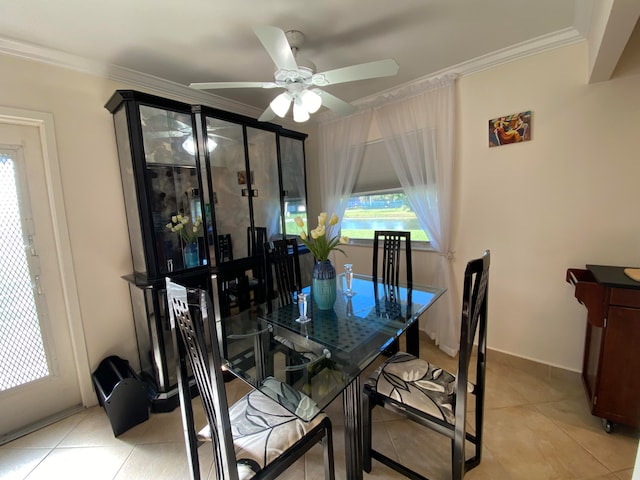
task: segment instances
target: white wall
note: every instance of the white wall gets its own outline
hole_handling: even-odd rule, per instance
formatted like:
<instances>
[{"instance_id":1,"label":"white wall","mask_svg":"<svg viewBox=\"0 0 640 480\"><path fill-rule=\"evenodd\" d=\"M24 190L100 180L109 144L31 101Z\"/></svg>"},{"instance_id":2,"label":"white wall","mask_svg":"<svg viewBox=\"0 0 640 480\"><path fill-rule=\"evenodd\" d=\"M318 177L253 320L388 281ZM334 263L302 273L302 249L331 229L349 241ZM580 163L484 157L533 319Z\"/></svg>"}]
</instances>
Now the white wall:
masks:
<instances>
[{"instance_id":1,"label":"white wall","mask_svg":"<svg viewBox=\"0 0 640 480\"><path fill-rule=\"evenodd\" d=\"M124 87L109 81L63 69L0 55L0 104L4 106L53 113L68 227L87 351L92 371L106 355L116 354L128 359L137 365L137 352L127 283L119 277L132 271L131 260L113 126L112 116L103 106L115 89Z\"/></svg>"},{"instance_id":2,"label":"white wall","mask_svg":"<svg viewBox=\"0 0 640 480\"><path fill-rule=\"evenodd\" d=\"M455 252L456 287L460 290L464 268L468 259L480 257L486 248L492 251L489 306L489 347L563 368L581 371L586 311L574 298L574 288L565 282L565 270L570 267L584 268L586 264L628 265L640 266L640 217L638 213L638 182L640 175L640 71L627 67L623 76L601 84L586 85L587 59L586 42L534 56L459 79L457 84L458 116L455 180L453 248ZM526 143L488 148L488 119L527 110L532 110L532 140ZM434 253L414 252L414 281L428 283L434 263ZM371 273L371 249L353 246L346 249L356 271ZM312 216L321 210L318 188L309 187ZM317 151L308 149L311 172L317 167ZM340 254L335 259L337 265L344 263Z\"/></svg>"},{"instance_id":3,"label":"white wall","mask_svg":"<svg viewBox=\"0 0 640 480\"><path fill-rule=\"evenodd\" d=\"M490 347L574 370L581 369L586 310L575 301L573 288L564 281L567 267L584 268L585 264L640 265L640 217L638 213L638 181L640 177L640 76L631 76L586 86L587 51L584 43L545 53L460 79L458 88L459 96L458 161L456 179L456 221L454 246L459 260L477 256L485 247L492 250L489 343ZM487 125L490 118L526 110L532 110L532 141L488 149Z\"/></svg>"},{"instance_id":4,"label":"white wall","mask_svg":"<svg viewBox=\"0 0 640 480\"><path fill-rule=\"evenodd\" d=\"M107 355L118 355L129 360L137 370L139 365L128 285L121 277L133 272L112 115L103 106L116 89L145 89L49 65L0 54L0 106L53 113L65 207L89 365L92 372ZM191 103L197 103L175 94L174 99ZM297 125L296 130L304 132L306 125Z\"/></svg>"},{"instance_id":5,"label":"white wall","mask_svg":"<svg viewBox=\"0 0 640 480\"><path fill-rule=\"evenodd\" d=\"M583 43L459 79L459 139L456 178L454 247L458 255L454 263L459 284L466 259L480 255L485 247L492 250L489 345L497 349L576 370L580 368L585 311L574 299L572 288L564 282L565 269L590 263L640 265L640 219L637 213L637 182L640 177L640 94L638 75L585 86L586 50ZM0 105L53 113L79 298L91 370L107 355L116 354L138 363L127 283L119 277L132 271L112 118L103 105L115 89L132 87L56 67L0 55ZM489 149L487 145L487 119L528 109L533 110L533 137L532 142ZM317 147L312 136L307 143L311 215L321 210L317 185ZM416 281L429 282L430 253L416 252ZM369 266L369 250L352 246L348 252L356 268Z\"/></svg>"}]
</instances>

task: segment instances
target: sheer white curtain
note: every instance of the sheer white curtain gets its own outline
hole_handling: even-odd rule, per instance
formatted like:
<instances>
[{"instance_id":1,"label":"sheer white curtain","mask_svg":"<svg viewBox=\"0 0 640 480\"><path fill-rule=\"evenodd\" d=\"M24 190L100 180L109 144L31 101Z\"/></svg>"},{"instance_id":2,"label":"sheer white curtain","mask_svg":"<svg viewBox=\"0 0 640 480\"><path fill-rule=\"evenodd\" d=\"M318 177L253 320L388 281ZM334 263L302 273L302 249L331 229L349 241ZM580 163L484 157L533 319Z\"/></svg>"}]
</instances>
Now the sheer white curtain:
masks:
<instances>
[{"instance_id":1,"label":"sheer white curtain","mask_svg":"<svg viewBox=\"0 0 640 480\"><path fill-rule=\"evenodd\" d=\"M372 108L367 108L348 117L339 118L319 125L319 144L321 195L324 209L330 214L334 212L342 219L361 164L366 141L368 137L372 115Z\"/></svg>"},{"instance_id":2,"label":"sheer white curtain","mask_svg":"<svg viewBox=\"0 0 640 480\"><path fill-rule=\"evenodd\" d=\"M375 118L388 150L391 162L411 206L416 213L421 227L427 232L432 246L440 254L434 284L447 287L447 293L428 310L423 326L428 335L435 340L441 349L450 355L455 355L459 349L460 319L457 313L456 290L453 280L451 241L451 220L452 184L454 157L454 77L447 77L411 87L410 91L402 92L401 98L392 99L375 108Z\"/></svg>"}]
</instances>

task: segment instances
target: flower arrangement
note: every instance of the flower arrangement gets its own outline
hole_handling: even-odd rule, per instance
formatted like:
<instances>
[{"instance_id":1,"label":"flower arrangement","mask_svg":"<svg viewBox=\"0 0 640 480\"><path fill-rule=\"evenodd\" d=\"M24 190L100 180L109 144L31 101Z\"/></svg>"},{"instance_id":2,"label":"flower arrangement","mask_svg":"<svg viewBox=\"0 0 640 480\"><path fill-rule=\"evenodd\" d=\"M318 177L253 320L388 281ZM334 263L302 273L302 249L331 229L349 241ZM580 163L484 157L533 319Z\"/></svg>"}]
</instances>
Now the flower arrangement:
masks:
<instances>
[{"instance_id":1,"label":"flower arrangement","mask_svg":"<svg viewBox=\"0 0 640 480\"><path fill-rule=\"evenodd\" d=\"M328 239L327 236L327 230L338 224L339 220L338 216L334 212L330 217L327 228L327 213L322 211L318 217L318 226L314 229L310 231L310 239L303 229L299 235L302 241L312 253L317 261L326 261L331 251L336 250L340 252L346 256L346 254L342 249L337 247L340 244L347 244L349 241L349 237L336 235ZM304 228L304 222L301 217L297 217L293 220L300 228Z\"/></svg>"},{"instance_id":2,"label":"flower arrangement","mask_svg":"<svg viewBox=\"0 0 640 480\"><path fill-rule=\"evenodd\" d=\"M197 241L202 223L202 218L198 215L195 222L191 228L188 227L189 221L189 217L179 214L171 217L171 221L165 227L172 232L178 234L185 244L189 244Z\"/></svg>"}]
</instances>

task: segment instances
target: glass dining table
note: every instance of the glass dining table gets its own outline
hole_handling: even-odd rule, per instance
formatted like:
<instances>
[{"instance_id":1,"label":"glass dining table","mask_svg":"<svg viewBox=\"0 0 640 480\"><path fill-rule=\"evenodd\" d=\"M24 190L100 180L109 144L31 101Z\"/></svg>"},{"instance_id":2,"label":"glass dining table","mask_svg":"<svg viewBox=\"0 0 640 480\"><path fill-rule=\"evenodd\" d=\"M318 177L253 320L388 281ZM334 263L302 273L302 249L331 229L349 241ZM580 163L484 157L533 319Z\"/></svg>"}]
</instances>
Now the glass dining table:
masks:
<instances>
[{"instance_id":1,"label":"glass dining table","mask_svg":"<svg viewBox=\"0 0 640 480\"><path fill-rule=\"evenodd\" d=\"M303 289L307 302L307 318L300 321L300 310L297 302L283 307L275 307L268 303L259 305L240 314L216 319L216 326L222 355L228 369L235 375L272 398L303 420L310 420L327 406L339 395L343 395L346 471L347 479L362 479L362 423L360 374L379 356L381 352L410 327L417 327L418 318L444 293L445 289L413 284L410 289L405 285L390 290L369 276L354 274L351 288L353 293L350 297L343 292L344 274L337 276L337 298L332 310L317 310L310 287Z\"/></svg>"}]
</instances>

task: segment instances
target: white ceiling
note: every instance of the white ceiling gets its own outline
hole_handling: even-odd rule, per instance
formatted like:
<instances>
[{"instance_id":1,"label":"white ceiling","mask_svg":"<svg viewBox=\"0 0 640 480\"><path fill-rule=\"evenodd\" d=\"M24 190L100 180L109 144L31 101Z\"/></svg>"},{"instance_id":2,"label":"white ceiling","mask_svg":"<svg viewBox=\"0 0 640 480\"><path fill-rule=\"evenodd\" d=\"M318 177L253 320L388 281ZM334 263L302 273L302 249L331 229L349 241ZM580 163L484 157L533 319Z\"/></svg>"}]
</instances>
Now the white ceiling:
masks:
<instances>
[{"instance_id":1,"label":"white ceiling","mask_svg":"<svg viewBox=\"0 0 640 480\"><path fill-rule=\"evenodd\" d=\"M298 54L312 60L320 71L387 58L394 58L401 65L397 76L325 87L327 91L350 103L419 79L450 71L466 73L541 50L588 39L592 61L591 80L608 79L624 49L640 14L639 0L353 0L319 0L314 2L299 0L190 0L181 2L161 0L111 0L107 2L93 2L85 0L0 0L0 52L48 62L132 82L194 95L201 100L208 98L219 104L218 99L185 87L192 82L227 81L272 81L274 68L270 58L253 32L253 25L269 25L302 31L307 38ZM231 89L212 92L239 104L234 110L257 116L279 91L256 89Z\"/></svg>"}]
</instances>

